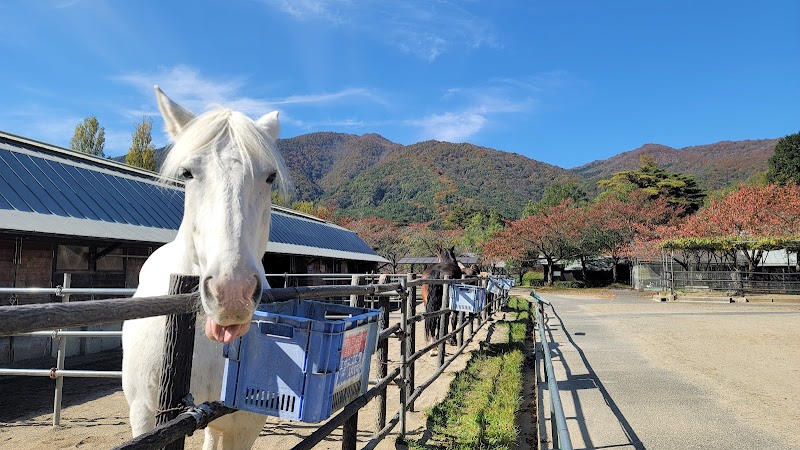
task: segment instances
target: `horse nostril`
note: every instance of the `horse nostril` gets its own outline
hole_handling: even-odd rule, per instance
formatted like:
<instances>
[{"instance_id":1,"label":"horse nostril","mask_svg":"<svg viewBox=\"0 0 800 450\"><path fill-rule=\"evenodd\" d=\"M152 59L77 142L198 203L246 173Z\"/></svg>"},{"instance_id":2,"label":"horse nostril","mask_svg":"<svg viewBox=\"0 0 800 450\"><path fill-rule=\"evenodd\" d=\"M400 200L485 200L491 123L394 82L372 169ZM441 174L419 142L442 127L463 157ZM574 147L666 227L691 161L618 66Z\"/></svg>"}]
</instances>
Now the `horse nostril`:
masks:
<instances>
[{"instance_id":1,"label":"horse nostril","mask_svg":"<svg viewBox=\"0 0 800 450\"><path fill-rule=\"evenodd\" d=\"M212 278L211 276L207 276L203 281L202 286L203 286L203 290L206 296L207 295L213 297L215 297L213 292L211 289L211 282Z\"/></svg>"},{"instance_id":2,"label":"horse nostril","mask_svg":"<svg viewBox=\"0 0 800 450\"><path fill-rule=\"evenodd\" d=\"M252 299L256 304L257 305L260 303L262 295L262 285L258 276L254 276L256 280L255 289L252 295Z\"/></svg>"}]
</instances>

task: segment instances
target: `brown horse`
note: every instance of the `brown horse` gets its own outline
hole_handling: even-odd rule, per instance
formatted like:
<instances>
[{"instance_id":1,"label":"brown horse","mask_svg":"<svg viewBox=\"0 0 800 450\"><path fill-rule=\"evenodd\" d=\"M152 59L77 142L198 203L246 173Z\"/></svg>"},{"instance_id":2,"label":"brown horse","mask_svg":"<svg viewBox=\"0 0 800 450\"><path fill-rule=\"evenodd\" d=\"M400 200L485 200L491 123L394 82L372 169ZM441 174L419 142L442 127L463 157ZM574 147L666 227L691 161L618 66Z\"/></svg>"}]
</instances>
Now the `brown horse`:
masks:
<instances>
[{"instance_id":1,"label":"brown horse","mask_svg":"<svg viewBox=\"0 0 800 450\"><path fill-rule=\"evenodd\" d=\"M476 276L480 274L480 270L478 266L475 264L471 264L470 266L466 266L462 263L458 261L458 264L462 271L463 276L468 277L472 277Z\"/></svg>"},{"instance_id":2,"label":"brown horse","mask_svg":"<svg viewBox=\"0 0 800 450\"><path fill-rule=\"evenodd\" d=\"M422 274L421 279L441 279L448 275L451 279L461 279L462 273L454 253L455 247L447 248L437 247L436 251L439 262L426 268ZM438 311L442 309L443 289L443 285L433 285L423 284L421 288L423 302L427 313ZM437 334L439 327L439 320L441 316L434 317L426 317L425 322L425 330L428 341L432 340ZM451 314L451 324L453 330L456 327L457 321L457 313ZM455 344L455 338L451 338L450 343Z\"/></svg>"}]
</instances>

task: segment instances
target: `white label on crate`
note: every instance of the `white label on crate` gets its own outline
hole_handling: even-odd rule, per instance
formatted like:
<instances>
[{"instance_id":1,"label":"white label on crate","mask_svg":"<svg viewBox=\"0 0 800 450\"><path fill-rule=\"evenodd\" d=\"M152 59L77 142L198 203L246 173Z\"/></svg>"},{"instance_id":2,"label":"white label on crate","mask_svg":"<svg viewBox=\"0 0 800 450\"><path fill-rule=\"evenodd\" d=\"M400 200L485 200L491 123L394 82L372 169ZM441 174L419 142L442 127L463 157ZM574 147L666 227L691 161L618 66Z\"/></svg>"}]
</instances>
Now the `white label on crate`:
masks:
<instances>
[{"instance_id":1,"label":"white label on crate","mask_svg":"<svg viewBox=\"0 0 800 450\"><path fill-rule=\"evenodd\" d=\"M339 391L361 379L362 372L364 364L363 360L369 331L369 327L360 327L349 330L345 332L343 345L341 355L340 369L337 375L334 392Z\"/></svg>"}]
</instances>

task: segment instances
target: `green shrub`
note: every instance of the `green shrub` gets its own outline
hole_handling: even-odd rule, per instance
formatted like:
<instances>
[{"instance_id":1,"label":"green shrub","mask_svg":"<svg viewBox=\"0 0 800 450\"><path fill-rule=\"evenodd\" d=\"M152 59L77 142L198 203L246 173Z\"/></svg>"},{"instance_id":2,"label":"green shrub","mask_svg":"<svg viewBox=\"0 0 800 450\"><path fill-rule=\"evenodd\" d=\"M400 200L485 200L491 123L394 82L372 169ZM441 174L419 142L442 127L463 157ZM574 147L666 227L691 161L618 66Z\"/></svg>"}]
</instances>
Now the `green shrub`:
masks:
<instances>
[{"instance_id":1,"label":"green shrub","mask_svg":"<svg viewBox=\"0 0 800 450\"><path fill-rule=\"evenodd\" d=\"M528 271L523 275L522 284L524 286L543 286L542 281L543 283L544 276L543 272L535 271Z\"/></svg>"},{"instance_id":2,"label":"green shrub","mask_svg":"<svg viewBox=\"0 0 800 450\"><path fill-rule=\"evenodd\" d=\"M571 281L554 281L553 286L563 288L582 288L586 287L586 282L577 280L573 280Z\"/></svg>"}]
</instances>

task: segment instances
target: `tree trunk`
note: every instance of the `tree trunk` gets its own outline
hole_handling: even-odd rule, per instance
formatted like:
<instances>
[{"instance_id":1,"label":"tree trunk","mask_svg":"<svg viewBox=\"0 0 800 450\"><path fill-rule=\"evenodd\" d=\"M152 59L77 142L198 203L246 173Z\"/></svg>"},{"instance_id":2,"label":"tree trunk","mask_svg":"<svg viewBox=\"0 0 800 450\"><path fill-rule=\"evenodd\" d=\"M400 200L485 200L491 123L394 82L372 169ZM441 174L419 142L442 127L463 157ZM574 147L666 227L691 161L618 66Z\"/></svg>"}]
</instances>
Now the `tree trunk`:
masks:
<instances>
[{"instance_id":1,"label":"tree trunk","mask_svg":"<svg viewBox=\"0 0 800 450\"><path fill-rule=\"evenodd\" d=\"M554 265L552 261L548 259L546 276L547 284L548 286L552 286L554 281L553 278L553 265Z\"/></svg>"},{"instance_id":2,"label":"tree trunk","mask_svg":"<svg viewBox=\"0 0 800 450\"><path fill-rule=\"evenodd\" d=\"M586 256L582 254L581 256L580 254L581 267L581 271L582 279L585 283L587 280L587 270L586 263L587 265Z\"/></svg>"}]
</instances>

